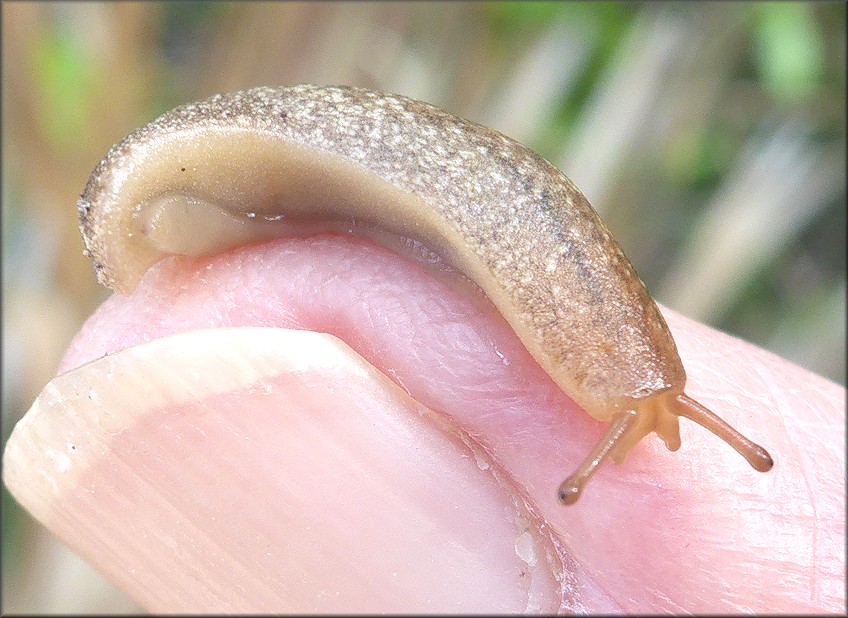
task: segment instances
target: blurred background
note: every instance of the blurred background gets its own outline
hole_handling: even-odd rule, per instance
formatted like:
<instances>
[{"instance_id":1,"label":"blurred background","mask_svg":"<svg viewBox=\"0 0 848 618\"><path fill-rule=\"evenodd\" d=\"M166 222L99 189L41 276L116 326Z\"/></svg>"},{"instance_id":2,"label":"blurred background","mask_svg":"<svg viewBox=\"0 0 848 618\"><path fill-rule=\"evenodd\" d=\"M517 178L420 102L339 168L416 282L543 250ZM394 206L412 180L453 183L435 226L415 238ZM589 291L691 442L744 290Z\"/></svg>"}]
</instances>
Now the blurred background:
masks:
<instances>
[{"instance_id":1,"label":"blurred background","mask_svg":"<svg viewBox=\"0 0 848 618\"><path fill-rule=\"evenodd\" d=\"M846 3L411 3L256 3L196 2L94 3L2 3L2 259L3 290L2 441L54 373L63 352L82 322L107 295L83 256L74 203L94 166L116 140L169 108L219 92L269 84L319 83L350 84L406 94L502 131L540 152L579 186L620 241L647 286L661 303L768 349L841 384L845 385L846 265ZM2 612L118 612L139 610L23 512L2 488Z\"/></svg>"}]
</instances>

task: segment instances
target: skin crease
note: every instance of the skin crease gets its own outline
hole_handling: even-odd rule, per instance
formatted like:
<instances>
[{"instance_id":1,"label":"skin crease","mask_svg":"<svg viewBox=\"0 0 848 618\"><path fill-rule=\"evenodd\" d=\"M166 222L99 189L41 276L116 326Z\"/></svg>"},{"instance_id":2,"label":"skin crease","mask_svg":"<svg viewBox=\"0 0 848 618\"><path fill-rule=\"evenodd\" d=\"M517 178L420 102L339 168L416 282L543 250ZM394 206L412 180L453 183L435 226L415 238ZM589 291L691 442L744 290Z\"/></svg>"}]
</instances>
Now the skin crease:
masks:
<instances>
[{"instance_id":1,"label":"skin crease","mask_svg":"<svg viewBox=\"0 0 848 618\"><path fill-rule=\"evenodd\" d=\"M655 431L672 451L680 447L678 416L683 415L710 429L741 453L757 471L769 471L773 462L767 453L682 392L687 378L666 322L623 253L580 192L551 164L507 137L414 100L355 88L301 86L286 88L261 88L212 98L168 112L114 146L93 173L78 205L84 240L102 282L120 291L130 291L149 267L167 254L210 255L248 242L297 232L303 224L323 220L362 221L420 241L466 275L485 292L536 360L566 393L596 419L612 422L609 430L573 475L561 484L558 497L567 504L574 503L602 460L609 456L619 463L642 437ZM204 221L203 234L198 234L197 221Z\"/></svg>"}]
</instances>

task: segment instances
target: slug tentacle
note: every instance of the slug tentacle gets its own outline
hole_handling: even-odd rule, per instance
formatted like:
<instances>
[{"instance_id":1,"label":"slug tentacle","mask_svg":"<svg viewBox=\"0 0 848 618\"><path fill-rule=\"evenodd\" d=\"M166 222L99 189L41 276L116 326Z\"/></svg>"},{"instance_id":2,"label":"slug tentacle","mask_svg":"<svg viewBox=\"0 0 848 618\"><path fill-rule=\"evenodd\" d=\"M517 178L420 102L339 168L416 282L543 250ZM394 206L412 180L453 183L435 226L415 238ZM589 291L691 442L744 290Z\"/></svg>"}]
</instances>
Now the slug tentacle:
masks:
<instances>
[{"instance_id":1,"label":"slug tentacle","mask_svg":"<svg viewBox=\"0 0 848 618\"><path fill-rule=\"evenodd\" d=\"M604 458L622 461L631 447L652 431L659 435L671 451L680 447L678 416L688 417L723 438L761 472L773 465L767 453L681 392L687 377L666 321L627 258L581 192L565 175L533 151L496 131L452 115L429 104L398 95L341 86L302 85L287 87L266 87L219 95L173 109L115 144L93 172L77 205L86 254L93 259L100 281L120 292L130 292L151 265L170 255L211 255L248 243L309 232L318 224L350 225L379 239L376 229L417 242L481 288L551 379L592 417L613 424L585 462L560 488L561 499L570 505Z\"/></svg>"},{"instance_id":2,"label":"slug tentacle","mask_svg":"<svg viewBox=\"0 0 848 618\"><path fill-rule=\"evenodd\" d=\"M727 443L743 456L754 469L760 472L767 472L773 467L774 461L766 450L740 433L710 410L695 400L685 394L679 394L675 400L678 405L671 407L671 412L689 419L710 431Z\"/></svg>"},{"instance_id":3,"label":"slug tentacle","mask_svg":"<svg viewBox=\"0 0 848 618\"><path fill-rule=\"evenodd\" d=\"M629 433L636 424L637 418L634 411L625 411L619 413L610 425L602 438L578 467L559 487L558 496L561 502L567 505L573 504L579 499L583 488L598 468L602 461L621 445L622 438Z\"/></svg>"}]
</instances>

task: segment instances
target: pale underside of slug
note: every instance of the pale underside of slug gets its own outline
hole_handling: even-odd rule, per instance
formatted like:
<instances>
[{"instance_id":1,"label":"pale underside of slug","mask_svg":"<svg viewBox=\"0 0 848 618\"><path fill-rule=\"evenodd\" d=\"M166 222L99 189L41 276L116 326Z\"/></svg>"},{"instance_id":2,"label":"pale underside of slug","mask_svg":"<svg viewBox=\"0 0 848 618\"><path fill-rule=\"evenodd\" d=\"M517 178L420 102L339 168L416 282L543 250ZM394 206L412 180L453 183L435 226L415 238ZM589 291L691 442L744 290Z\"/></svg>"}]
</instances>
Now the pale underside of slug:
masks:
<instances>
[{"instance_id":1,"label":"pale underside of slug","mask_svg":"<svg viewBox=\"0 0 848 618\"><path fill-rule=\"evenodd\" d=\"M406 97L347 87L299 86L255 89L217 96L170 111L116 144L95 169L78 204L82 233L101 282L121 292L131 291L150 265L170 254L211 255L245 243L301 231L316 221L356 222L419 241L478 284L546 372L573 399L596 419L612 422L610 429L583 465L560 489L561 499L572 503L601 460L609 455L618 461L645 435L655 430L672 450L680 446L678 415L687 416L723 437L760 471L771 468L770 456L683 393L686 376L666 322L626 257L580 191L560 172L541 157L502 134Z\"/></svg>"}]
</instances>

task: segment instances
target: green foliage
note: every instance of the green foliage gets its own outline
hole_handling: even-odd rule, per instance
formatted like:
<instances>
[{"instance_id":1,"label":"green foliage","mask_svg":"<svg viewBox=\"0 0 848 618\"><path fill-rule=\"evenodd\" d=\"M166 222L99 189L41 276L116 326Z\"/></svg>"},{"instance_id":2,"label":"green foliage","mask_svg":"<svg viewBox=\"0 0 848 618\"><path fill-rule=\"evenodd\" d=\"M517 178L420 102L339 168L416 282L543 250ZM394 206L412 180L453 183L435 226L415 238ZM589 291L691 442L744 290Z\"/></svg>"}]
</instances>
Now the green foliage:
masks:
<instances>
[{"instance_id":1,"label":"green foliage","mask_svg":"<svg viewBox=\"0 0 848 618\"><path fill-rule=\"evenodd\" d=\"M680 186L688 186L691 191L705 192L714 188L720 181L727 169L734 153L740 146L740 137L728 127L720 124L712 125L699 125L686 132L682 132L681 138L669 144L664 156L665 172L669 179L674 181Z\"/></svg>"},{"instance_id":2,"label":"green foliage","mask_svg":"<svg viewBox=\"0 0 848 618\"><path fill-rule=\"evenodd\" d=\"M640 3L604 2L493 2L485 5L489 16L491 28L498 38L496 49L509 56L513 47L524 45L520 39L536 37L546 28L562 25L579 29L590 42L588 56L580 74L561 102L552 127L543 142L536 145L541 151L554 150L557 145L567 141L575 120L586 105L596 86L633 24L633 19L642 8Z\"/></svg>"},{"instance_id":3,"label":"green foliage","mask_svg":"<svg viewBox=\"0 0 848 618\"><path fill-rule=\"evenodd\" d=\"M569 18L581 21L589 26L593 35L593 45L583 72L561 106L559 118L561 124L570 129L579 111L585 107L597 84L617 52L629 29L633 27L633 19L639 8L637 4L609 3L567 3L569 10Z\"/></svg>"},{"instance_id":4,"label":"green foliage","mask_svg":"<svg viewBox=\"0 0 848 618\"><path fill-rule=\"evenodd\" d=\"M822 80L825 64L825 49L824 38L814 15L815 5L809 3L778 2L754 4L755 18L753 31L755 58L757 69L765 85L778 100L791 103L809 96Z\"/></svg>"},{"instance_id":5,"label":"green foliage","mask_svg":"<svg viewBox=\"0 0 848 618\"><path fill-rule=\"evenodd\" d=\"M33 44L29 61L35 84L39 91L41 106L38 111L40 123L47 135L48 140L58 150L72 148L85 137L93 105L95 72L97 64L77 37L64 28L58 27L42 31Z\"/></svg>"},{"instance_id":6,"label":"green foliage","mask_svg":"<svg viewBox=\"0 0 848 618\"><path fill-rule=\"evenodd\" d=\"M488 3L484 6L489 15L492 27L499 36L510 37L528 29L537 29L574 5L561 2L522 2L496 2Z\"/></svg>"}]
</instances>

